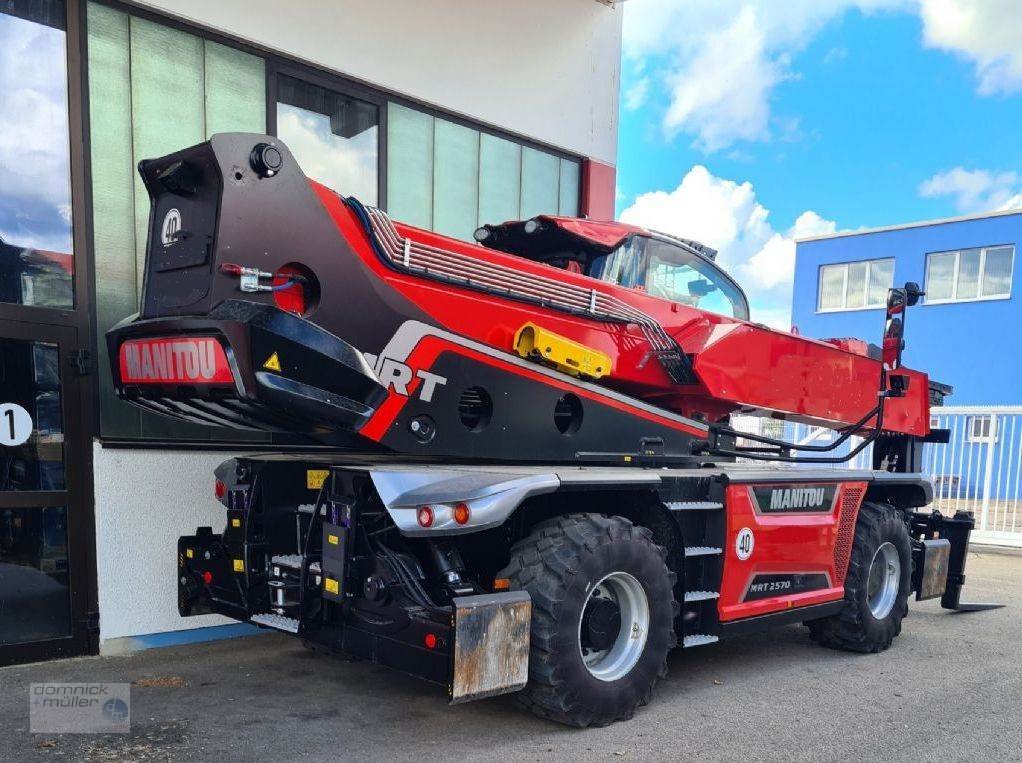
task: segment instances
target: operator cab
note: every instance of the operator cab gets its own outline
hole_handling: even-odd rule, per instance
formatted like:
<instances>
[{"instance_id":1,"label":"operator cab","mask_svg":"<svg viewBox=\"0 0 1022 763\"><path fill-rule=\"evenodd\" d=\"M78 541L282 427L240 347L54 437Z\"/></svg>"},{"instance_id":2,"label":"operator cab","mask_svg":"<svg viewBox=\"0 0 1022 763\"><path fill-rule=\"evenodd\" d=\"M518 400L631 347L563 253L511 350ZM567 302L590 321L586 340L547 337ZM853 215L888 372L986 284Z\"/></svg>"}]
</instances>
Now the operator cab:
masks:
<instances>
[{"instance_id":1,"label":"operator cab","mask_svg":"<svg viewBox=\"0 0 1022 763\"><path fill-rule=\"evenodd\" d=\"M697 242L678 238L621 223L592 221L566 217L540 216L529 220L482 226L475 233L476 241L485 246L618 285L643 291L652 296L689 307L749 321L748 301L738 284L714 262L716 251Z\"/></svg>"}]
</instances>

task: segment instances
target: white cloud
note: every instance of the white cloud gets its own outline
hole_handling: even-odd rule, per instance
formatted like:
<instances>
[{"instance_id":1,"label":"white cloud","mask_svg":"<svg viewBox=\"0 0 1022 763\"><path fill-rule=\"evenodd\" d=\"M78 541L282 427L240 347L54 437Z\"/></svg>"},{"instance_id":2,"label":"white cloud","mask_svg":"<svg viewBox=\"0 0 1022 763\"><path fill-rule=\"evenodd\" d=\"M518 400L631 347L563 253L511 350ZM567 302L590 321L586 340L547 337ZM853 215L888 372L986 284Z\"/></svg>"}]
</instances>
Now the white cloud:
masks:
<instances>
[{"instance_id":1,"label":"white cloud","mask_svg":"<svg viewBox=\"0 0 1022 763\"><path fill-rule=\"evenodd\" d=\"M957 54L974 63L980 94L987 95L1016 92L1022 88L1022 4L1015 0L920 0L920 15L924 23L924 41L928 46Z\"/></svg>"},{"instance_id":2,"label":"white cloud","mask_svg":"<svg viewBox=\"0 0 1022 763\"><path fill-rule=\"evenodd\" d=\"M696 133L696 146L708 152L720 150L739 140L755 140L765 137L769 130L769 93L785 76L786 65L782 58L772 59L766 54L764 30L759 26L754 10L747 7L741 11L731 24L716 32L708 35L700 49L685 65L666 76L673 96L663 121L667 135L672 136L682 130Z\"/></svg>"},{"instance_id":3,"label":"white cloud","mask_svg":"<svg viewBox=\"0 0 1022 763\"><path fill-rule=\"evenodd\" d=\"M648 97L650 85L650 78L647 76L643 76L624 93L623 104L625 109L630 110L636 110L641 107L646 103Z\"/></svg>"},{"instance_id":4,"label":"white cloud","mask_svg":"<svg viewBox=\"0 0 1022 763\"><path fill-rule=\"evenodd\" d=\"M764 140L771 136L771 96L776 85L796 75L790 59L828 22L854 7L865 12L904 5L912 0L738 0L634 0L625 6L624 54L631 63L655 57L662 63L657 75L670 93L670 102L662 124L669 136L682 132L693 135L697 146L707 151L721 150L736 142Z\"/></svg>"},{"instance_id":5,"label":"white cloud","mask_svg":"<svg viewBox=\"0 0 1022 763\"><path fill-rule=\"evenodd\" d=\"M799 76L792 61L826 24L853 10L864 13L907 12L921 17L924 45L961 56L975 65L979 93L986 95L1022 91L1022 3L1017 0L767 0L633 0L625 6L623 51L633 70L643 69L644 91L662 86L670 97L661 125L669 138L681 133L693 136L695 146L709 152L725 149L739 141L768 141L777 130L770 102L779 83ZM850 52L843 48L829 50L823 63L832 63Z\"/></svg>"},{"instance_id":6,"label":"white cloud","mask_svg":"<svg viewBox=\"0 0 1022 763\"><path fill-rule=\"evenodd\" d=\"M654 191L640 195L621 215L621 220L699 241L719 250L718 262L740 282L751 299L753 320L784 328L790 328L790 309L796 238L836 231L836 224L811 211L802 213L791 227L782 231L776 230L769 221L769 210L758 201L752 185L716 177L705 166L697 165L692 168L673 191Z\"/></svg>"},{"instance_id":7,"label":"white cloud","mask_svg":"<svg viewBox=\"0 0 1022 763\"><path fill-rule=\"evenodd\" d=\"M826 65L832 65L840 62L848 58L848 50L844 47L834 47L827 52L823 59L823 63Z\"/></svg>"},{"instance_id":8,"label":"white cloud","mask_svg":"<svg viewBox=\"0 0 1022 763\"><path fill-rule=\"evenodd\" d=\"M64 37L62 32L6 14L0 14L0 236L11 243L69 252L71 247L70 216L70 170Z\"/></svg>"},{"instance_id":9,"label":"white cloud","mask_svg":"<svg viewBox=\"0 0 1022 763\"><path fill-rule=\"evenodd\" d=\"M340 138L331 132L329 117L293 106L278 104L278 135L285 142L306 175L344 195L354 195L366 204L375 204L377 182L376 127L365 130L351 139Z\"/></svg>"},{"instance_id":10,"label":"white cloud","mask_svg":"<svg viewBox=\"0 0 1022 763\"><path fill-rule=\"evenodd\" d=\"M968 170L960 166L934 175L920 184L918 191L921 196L927 198L951 197L957 210L963 214L968 214L1017 208L1022 207L1022 189L1018 173L1011 171Z\"/></svg>"}]
</instances>

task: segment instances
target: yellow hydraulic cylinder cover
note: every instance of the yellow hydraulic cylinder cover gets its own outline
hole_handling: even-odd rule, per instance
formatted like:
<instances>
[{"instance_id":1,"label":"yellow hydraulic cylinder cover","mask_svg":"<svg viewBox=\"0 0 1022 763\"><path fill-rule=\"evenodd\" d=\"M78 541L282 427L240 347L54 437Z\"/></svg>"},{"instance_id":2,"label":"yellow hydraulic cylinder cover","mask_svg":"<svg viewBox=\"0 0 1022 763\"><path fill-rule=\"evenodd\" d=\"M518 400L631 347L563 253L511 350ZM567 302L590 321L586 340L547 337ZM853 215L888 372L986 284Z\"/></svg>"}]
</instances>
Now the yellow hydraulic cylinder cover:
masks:
<instances>
[{"instance_id":1,"label":"yellow hydraulic cylinder cover","mask_svg":"<svg viewBox=\"0 0 1022 763\"><path fill-rule=\"evenodd\" d=\"M531 322L525 324L515 333L514 348L520 356L549 363L564 373L598 379L610 373L612 364L610 357L604 353L542 328Z\"/></svg>"}]
</instances>

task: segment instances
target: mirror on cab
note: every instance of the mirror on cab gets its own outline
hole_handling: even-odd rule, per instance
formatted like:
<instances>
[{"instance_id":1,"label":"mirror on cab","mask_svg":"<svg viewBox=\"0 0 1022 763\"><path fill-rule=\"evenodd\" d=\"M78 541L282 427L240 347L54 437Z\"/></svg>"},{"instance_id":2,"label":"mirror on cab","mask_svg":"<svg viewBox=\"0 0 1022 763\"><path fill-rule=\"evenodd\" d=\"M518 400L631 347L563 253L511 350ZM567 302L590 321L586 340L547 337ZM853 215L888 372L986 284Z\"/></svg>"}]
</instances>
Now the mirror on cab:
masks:
<instances>
[{"instance_id":1,"label":"mirror on cab","mask_svg":"<svg viewBox=\"0 0 1022 763\"><path fill-rule=\"evenodd\" d=\"M886 310L886 320L882 350L882 361L886 370L891 371L898 369L901 365L904 339L905 311L907 307L916 305L924 293L916 282L907 282L904 287L889 289Z\"/></svg>"}]
</instances>

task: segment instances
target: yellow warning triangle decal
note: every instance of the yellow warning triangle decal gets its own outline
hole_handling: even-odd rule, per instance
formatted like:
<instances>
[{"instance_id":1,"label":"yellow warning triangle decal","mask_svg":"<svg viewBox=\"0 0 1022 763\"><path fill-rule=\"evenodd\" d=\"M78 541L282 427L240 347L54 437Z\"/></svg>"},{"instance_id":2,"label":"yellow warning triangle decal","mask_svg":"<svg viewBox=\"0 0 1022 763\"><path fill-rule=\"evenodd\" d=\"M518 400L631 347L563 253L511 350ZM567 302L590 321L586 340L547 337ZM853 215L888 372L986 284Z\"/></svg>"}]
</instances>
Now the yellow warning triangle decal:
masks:
<instances>
[{"instance_id":1,"label":"yellow warning triangle decal","mask_svg":"<svg viewBox=\"0 0 1022 763\"><path fill-rule=\"evenodd\" d=\"M276 372L281 372L281 365L277 352L273 352L269 358L264 363L262 368Z\"/></svg>"}]
</instances>

